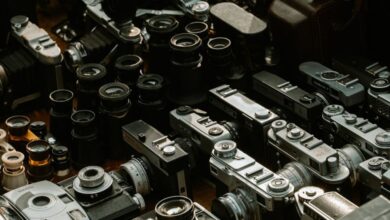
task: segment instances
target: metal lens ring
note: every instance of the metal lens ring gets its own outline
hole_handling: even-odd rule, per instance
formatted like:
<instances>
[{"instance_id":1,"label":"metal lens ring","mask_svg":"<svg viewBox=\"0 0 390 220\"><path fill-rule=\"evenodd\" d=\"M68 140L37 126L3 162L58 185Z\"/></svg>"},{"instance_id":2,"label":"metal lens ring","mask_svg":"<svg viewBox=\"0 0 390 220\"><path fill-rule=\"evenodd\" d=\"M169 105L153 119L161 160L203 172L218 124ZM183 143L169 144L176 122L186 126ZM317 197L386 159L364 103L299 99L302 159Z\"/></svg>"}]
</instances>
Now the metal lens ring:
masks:
<instances>
[{"instance_id":1,"label":"metal lens ring","mask_svg":"<svg viewBox=\"0 0 390 220\"><path fill-rule=\"evenodd\" d=\"M115 63L115 68L122 70L135 70L139 68L144 64L142 63L144 63L142 58L136 55L125 55L118 58Z\"/></svg>"},{"instance_id":2,"label":"metal lens ring","mask_svg":"<svg viewBox=\"0 0 390 220\"><path fill-rule=\"evenodd\" d=\"M184 52L191 52L196 50L201 46L202 42L202 41L199 36L196 35L191 33L180 33L182 34L177 34L172 37L170 41L170 45L172 49L172 50Z\"/></svg>"},{"instance_id":3,"label":"metal lens ring","mask_svg":"<svg viewBox=\"0 0 390 220\"><path fill-rule=\"evenodd\" d=\"M152 190L149 179L148 173L146 169L148 169L146 164L138 158L134 158L129 161L121 165L120 168L128 174L134 185L136 192L142 195L148 195L151 191Z\"/></svg>"},{"instance_id":4,"label":"metal lens ring","mask_svg":"<svg viewBox=\"0 0 390 220\"><path fill-rule=\"evenodd\" d=\"M23 153L16 151L12 151L4 153L1 158L3 163L4 168L8 170L19 170L23 165L24 157Z\"/></svg>"},{"instance_id":5,"label":"metal lens ring","mask_svg":"<svg viewBox=\"0 0 390 220\"><path fill-rule=\"evenodd\" d=\"M214 146L213 154L219 157L224 158L230 158L234 157L237 151L237 146L236 142L229 140L224 140L216 143Z\"/></svg>"},{"instance_id":6,"label":"metal lens ring","mask_svg":"<svg viewBox=\"0 0 390 220\"><path fill-rule=\"evenodd\" d=\"M340 78L341 75L337 72L333 71L324 71L326 72L321 72L321 78L324 80L330 81L337 80L339 78Z\"/></svg>"},{"instance_id":7,"label":"metal lens ring","mask_svg":"<svg viewBox=\"0 0 390 220\"><path fill-rule=\"evenodd\" d=\"M203 22L192 22L185 26L185 28L186 32L195 34L199 34L203 33L207 31L209 27L207 23Z\"/></svg>"},{"instance_id":8,"label":"metal lens ring","mask_svg":"<svg viewBox=\"0 0 390 220\"><path fill-rule=\"evenodd\" d=\"M71 101L73 99L74 95L72 91L65 89L58 89L60 90L56 90L50 93L49 97L52 102L60 102L62 103Z\"/></svg>"},{"instance_id":9,"label":"metal lens ring","mask_svg":"<svg viewBox=\"0 0 390 220\"><path fill-rule=\"evenodd\" d=\"M305 186L313 184L312 183L312 175L308 169L302 164L298 162L291 162L287 164L286 164L283 169L279 170L277 174L289 180L292 185L293 185L295 190L299 189Z\"/></svg>"},{"instance_id":10,"label":"metal lens ring","mask_svg":"<svg viewBox=\"0 0 390 220\"><path fill-rule=\"evenodd\" d=\"M194 209L194 205L191 199L181 196L173 196L164 199L157 203L155 210L157 217L162 220L167 219L176 219L189 220L193 220L195 216Z\"/></svg>"},{"instance_id":11,"label":"metal lens ring","mask_svg":"<svg viewBox=\"0 0 390 220\"><path fill-rule=\"evenodd\" d=\"M209 40L207 44L208 48L214 50L224 50L230 47L231 45L231 40L225 37L217 37Z\"/></svg>"},{"instance_id":12,"label":"metal lens ring","mask_svg":"<svg viewBox=\"0 0 390 220\"><path fill-rule=\"evenodd\" d=\"M147 74L139 77L137 84L137 86L139 89L146 90L158 90L162 89L164 80L162 76L157 74Z\"/></svg>"},{"instance_id":13,"label":"metal lens ring","mask_svg":"<svg viewBox=\"0 0 390 220\"><path fill-rule=\"evenodd\" d=\"M230 192L223 195L224 196L218 198L217 200L219 204L213 204L213 209L216 213L221 212L223 212L221 214L225 217L223 218L234 219L245 219L245 220L249 219L247 215L247 212L245 204L239 196L235 193ZM220 206L222 207L217 207ZM221 217L223 216L218 216Z\"/></svg>"},{"instance_id":14,"label":"metal lens ring","mask_svg":"<svg viewBox=\"0 0 390 220\"><path fill-rule=\"evenodd\" d=\"M101 99L106 100L115 101L119 101L127 99L129 96L131 91L129 87L125 84L118 82L112 82L114 83L109 83L104 85L100 87L99 91L99 95Z\"/></svg>"},{"instance_id":15,"label":"metal lens ring","mask_svg":"<svg viewBox=\"0 0 390 220\"><path fill-rule=\"evenodd\" d=\"M79 67L76 71L77 78L82 81L95 81L101 79L106 76L107 72L105 67L103 65L95 63L88 63L90 64L85 64Z\"/></svg>"},{"instance_id":16,"label":"metal lens ring","mask_svg":"<svg viewBox=\"0 0 390 220\"><path fill-rule=\"evenodd\" d=\"M78 177L80 181L81 186L89 188L93 188L99 186L103 184L104 180L105 170L104 172L103 168L96 166L89 166L80 170L78 174Z\"/></svg>"},{"instance_id":17,"label":"metal lens ring","mask_svg":"<svg viewBox=\"0 0 390 220\"><path fill-rule=\"evenodd\" d=\"M179 25L179 23L174 17L165 15L159 15L153 17L147 21L147 27L148 31L154 32L165 33L169 33L176 29Z\"/></svg>"},{"instance_id":18,"label":"metal lens ring","mask_svg":"<svg viewBox=\"0 0 390 220\"><path fill-rule=\"evenodd\" d=\"M379 92L385 92L389 90L390 88L390 83L389 79L385 78L378 78L374 80L370 83L371 90L372 89Z\"/></svg>"}]
</instances>

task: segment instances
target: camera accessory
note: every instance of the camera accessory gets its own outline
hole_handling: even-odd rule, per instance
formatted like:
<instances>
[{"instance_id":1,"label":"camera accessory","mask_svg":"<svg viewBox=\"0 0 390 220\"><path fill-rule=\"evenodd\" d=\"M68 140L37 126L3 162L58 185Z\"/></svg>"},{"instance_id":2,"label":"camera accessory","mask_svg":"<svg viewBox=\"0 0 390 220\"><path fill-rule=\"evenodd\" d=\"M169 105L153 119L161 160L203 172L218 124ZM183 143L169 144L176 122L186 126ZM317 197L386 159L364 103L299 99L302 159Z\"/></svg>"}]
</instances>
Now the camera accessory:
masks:
<instances>
[{"instance_id":1,"label":"camera accessory","mask_svg":"<svg viewBox=\"0 0 390 220\"><path fill-rule=\"evenodd\" d=\"M362 152L371 157L376 156L382 156L386 158L390 158L390 133L370 122L366 119L359 117L344 110L343 106L337 105L327 105L323 110L322 118L325 123L324 128L325 132L329 132L337 138L346 143L351 143L358 147Z\"/></svg>"},{"instance_id":2,"label":"camera accessory","mask_svg":"<svg viewBox=\"0 0 390 220\"><path fill-rule=\"evenodd\" d=\"M289 180L292 185L294 186L294 190L296 191L306 186L310 186L312 182L313 176L309 169L303 164L298 162L290 162L285 165L282 169L277 172L277 174Z\"/></svg>"},{"instance_id":3,"label":"camera accessory","mask_svg":"<svg viewBox=\"0 0 390 220\"><path fill-rule=\"evenodd\" d=\"M90 64L85 64L79 67L76 72L78 79L76 83L77 85L77 109L81 110L84 109L90 109L94 110L98 108L99 102L98 90L104 83L107 73L106 68L102 65L95 63L88 63Z\"/></svg>"},{"instance_id":4,"label":"camera accessory","mask_svg":"<svg viewBox=\"0 0 390 220\"><path fill-rule=\"evenodd\" d=\"M329 68L319 63L315 62L305 62L301 64L300 63L299 68L300 72L305 75L307 83L317 89L325 95L330 97L337 101L341 102L344 106L349 107L354 106L360 104L364 101L365 97L365 90L363 85L359 83L358 79L350 75L344 75Z\"/></svg>"},{"instance_id":5,"label":"camera accessory","mask_svg":"<svg viewBox=\"0 0 390 220\"><path fill-rule=\"evenodd\" d=\"M95 166L87 166L80 170L77 176L72 177L59 183L71 197L77 201L84 209L88 215L90 219L124 220L136 216L139 212L145 208L145 203L142 196L138 194L131 194L132 188L118 173L106 173L101 167Z\"/></svg>"},{"instance_id":6,"label":"camera accessory","mask_svg":"<svg viewBox=\"0 0 390 220\"><path fill-rule=\"evenodd\" d=\"M49 98L51 103L50 116L50 131L59 142L63 143L67 143L70 139L71 123L70 116L73 110L73 92L69 90L63 89L59 89L61 90L56 90L50 93Z\"/></svg>"},{"instance_id":7,"label":"camera accessory","mask_svg":"<svg viewBox=\"0 0 390 220\"><path fill-rule=\"evenodd\" d=\"M148 68L149 72L159 73L163 75L168 73L169 68L169 57L165 55L169 54L169 44L170 38L174 35L176 31L179 26L179 22L172 16L162 15L157 15L147 20L146 25L146 31L150 34L150 38L148 42L149 46L149 66ZM160 55L165 54L164 57Z\"/></svg>"},{"instance_id":8,"label":"camera accessory","mask_svg":"<svg viewBox=\"0 0 390 220\"><path fill-rule=\"evenodd\" d=\"M52 146L51 155L52 153L52 161L56 176L62 177L68 175L70 171L70 160L69 151L67 147L63 146Z\"/></svg>"},{"instance_id":9,"label":"camera accessory","mask_svg":"<svg viewBox=\"0 0 390 220\"><path fill-rule=\"evenodd\" d=\"M34 182L44 180L50 180L53 176L53 169L51 155L51 147L49 143L45 141L41 140L36 140L38 141L33 141L27 144L26 148L29 156L28 161L28 165L27 173L31 181Z\"/></svg>"},{"instance_id":10,"label":"camera accessory","mask_svg":"<svg viewBox=\"0 0 390 220\"><path fill-rule=\"evenodd\" d=\"M139 77L137 83L137 89L138 93L137 106L141 114L142 119L146 122L155 125L159 124L161 128L168 127L168 122L164 116L168 113L166 109L166 102L164 96L164 91L165 83L164 79L161 75L153 74L146 74Z\"/></svg>"},{"instance_id":11,"label":"camera accessory","mask_svg":"<svg viewBox=\"0 0 390 220\"><path fill-rule=\"evenodd\" d=\"M126 84L128 86L132 89L134 89L138 79L143 73L143 67L144 62L142 58L137 55L124 55L117 58L114 64L117 76L117 80L122 83Z\"/></svg>"},{"instance_id":12,"label":"camera accessory","mask_svg":"<svg viewBox=\"0 0 390 220\"><path fill-rule=\"evenodd\" d=\"M228 123L222 124L219 123L210 119L206 112L198 109L193 109L188 106L182 106L176 109L175 109L170 112L170 124L172 128L182 136L187 138L196 144L200 151L201 151L208 156L210 156L215 144L219 141L224 140L237 140L238 136L237 132L234 127L228 125Z\"/></svg>"},{"instance_id":13,"label":"camera accessory","mask_svg":"<svg viewBox=\"0 0 390 220\"><path fill-rule=\"evenodd\" d=\"M44 140L47 134L47 127L45 122L43 121L35 121L30 124L30 130L38 137L42 140Z\"/></svg>"},{"instance_id":14,"label":"camera accessory","mask_svg":"<svg viewBox=\"0 0 390 220\"><path fill-rule=\"evenodd\" d=\"M253 84L252 85L254 90L261 96L265 98L269 101L278 105L285 109L296 118L295 122L296 121L303 125L304 128L310 131L316 127L317 125L316 119L319 119L323 108L322 104L319 98L303 90L297 86L292 85L289 81L287 81L275 74L265 71L261 72L253 75L252 79Z\"/></svg>"},{"instance_id":15,"label":"camera accessory","mask_svg":"<svg viewBox=\"0 0 390 220\"><path fill-rule=\"evenodd\" d=\"M197 21L189 23L185 27L185 31L188 33L196 34L197 35L201 38L202 42L203 45L207 43L208 42L209 34L209 27L207 23L198 21Z\"/></svg>"},{"instance_id":16,"label":"camera accessory","mask_svg":"<svg viewBox=\"0 0 390 220\"><path fill-rule=\"evenodd\" d=\"M61 51L57 44L53 41L45 30L30 22L28 17L20 15L12 17L10 21L11 25L13 40L18 41L18 46L9 45L6 52L0 56L0 98L4 109L14 110L19 106L28 102L40 100L53 90L59 88L63 88L62 61L62 56Z\"/></svg>"},{"instance_id":17,"label":"camera accessory","mask_svg":"<svg viewBox=\"0 0 390 220\"><path fill-rule=\"evenodd\" d=\"M368 90L367 102L370 110L380 118L382 118L389 122L390 118L390 75L389 78L378 78L374 80L370 83L370 87Z\"/></svg>"},{"instance_id":18,"label":"camera accessory","mask_svg":"<svg viewBox=\"0 0 390 220\"><path fill-rule=\"evenodd\" d=\"M127 85L119 82L112 82L104 85L100 87L99 92L100 101L99 116L99 120L100 124L99 130L101 139L106 147L108 147L108 157L111 159L126 159L131 152L122 139L121 130L121 126L132 121L132 115L130 111L132 104L129 98L131 90Z\"/></svg>"},{"instance_id":19,"label":"camera accessory","mask_svg":"<svg viewBox=\"0 0 390 220\"><path fill-rule=\"evenodd\" d=\"M163 220L173 219L182 220L192 220L196 219L203 220L219 220L219 219L202 206L188 198L183 196L172 196L163 199L156 204L154 211L151 211L138 217L132 220L150 220L148 219Z\"/></svg>"},{"instance_id":20,"label":"camera accessory","mask_svg":"<svg viewBox=\"0 0 390 220\"><path fill-rule=\"evenodd\" d=\"M214 106L235 120L242 128L239 132L240 140L246 140L249 142L242 145L247 148L241 150L243 150L254 157L260 157L266 161L267 156L269 153L265 146L267 142L267 135L268 129L272 122L278 119L279 116L245 96L236 89L231 88L229 85L223 85L210 90L209 91L209 102ZM260 151L262 155L258 155Z\"/></svg>"},{"instance_id":21,"label":"camera accessory","mask_svg":"<svg viewBox=\"0 0 390 220\"><path fill-rule=\"evenodd\" d=\"M243 66L237 62L235 55L232 49L232 43L230 39L225 37L216 37L209 40L208 39L207 46L208 70L208 74L216 75L218 82L225 83L234 84L243 79L245 74Z\"/></svg>"},{"instance_id":22,"label":"camera accessory","mask_svg":"<svg viewBox=\"0 0 390 220\"><path fill-rule=\"evenodd\" d=\"M2 155L8 152L15 151L14 147L10 144L7 141L7 132L5 130L1 129L0 130L0 158L1 158ZM2 164L2 162L0 159L0 165Z\"/></svg>"},{"instance_id":23,"label":"camera accessory","mask_svg":"<svg viewBox=\"0 0 390 220\"><path fill-rule=\"evenodd\" d=\"M98 139L98 132L96 122L95 113L89 110L80 110L73 113L71 117L73 128L71 132L72 139L71 152L71 157L74 164L76 168L81 168L90 165L94 165L103 163L104 159L104 153L101 144Z\"/></svg>"},{"instance_id":24,"label":"camera accessory","mask_svg":"<svg viewBox=\"0 0 390 220\"><path fill-rule=\"evenodd\" d=\"M189 181L189 156L175 141L171 141L167 136L165 136L153 127L141 120L138 120L122 127L123 140L130 145L135 151L145 156L149 162L153 167L153 176L156 181L166 183L164 184L156 184L156 188L155 191L165 195L176 195L191 196Z\"/></svg>"},{"instance_id":25,"label":"camera accessory","mask_svg":"<svg viewBox=\"0 0 390 220\"><path fill-rule=\"evenodd\" d=\"M288 123L283 120L278 120L273 122L268 132L268 141L271 146L277 149L277 151L294 161L303 163L312 174L328 184L339 184L345 181L349 177L350 173L349 169L345 165L340 162L338 152L331 147L304 130L292 123Z\"/></svg>"},{"instance_id":26,"label":"camera accessory","mask_svg":"<svg viewBox=\"0 0 390 220\"><path fill-rule=\"evenodd\" d=\"M171 70L168 76L168 91L167 95L169 100L175 104L182 105L193 105L198 104L206 100L205 75L202 64L203 58L199 51L202 44L202 41L199 36L189 33L175 34L170 40L171 56Z\"/></svg>"},{"instance_id":27,"label":"camera accessory","mask_svg":"<svg viewBox=\"0 0 390 220\"><path fill-rule=\"evenodd\" d=\"M377 78L390 78L390 71L388 67L383 65L378 62L372 61L364 57L358 56L338 56L332 59L332 66L339 71L348 74L350 74L357 77L364 86L366 88L370 87L372 81Z\"/></svg>"},{"instance_id":28,"label":"camera accessory","mask_svg":"<svg viewBox=\"0 0 390 220\"><path fill-rule=\"evenodd\" d=\"M261 207L269 211L274 211L278 203L283 203L285 199L292 195L294 191L293 185L286 179L274 173L237 148L235 141L225 140L216 143L212 152L210 160L210 170L211 174L227 186L228 190L232 191L237 188L242 187L246 188L252 199Z\"/></svg>"},{"instance_id":29,"label":"camera accessory","mask_svg":"<svg viewBox=\"0 0 390 220\"><path fill-rule=\"evenodd\" d=\"M25 168L23 165L24 156L21 152L15 151L11 151L2 155L1 159L3 164L2 171L2 178L1 180L2 186L5 191L9 191L20 187L28 184L28 181L25 172Z\"/></svg>"},{"instance_id":30,"label":"camera accessory","mask_svg":"<svg viewBox=\"0 0 390 220\"><path fill-rule=\"evenodd\" d=\"M237 188L231 192L225 194L217 199L213 200L211 209L214 214L221 219L228 220L234 220L243 219L247 220L251 219L256 220L262 218L258 215L259 211L259 207L256 202L253 198L248 192L241 188Z\"/></svg>"},{"instance_id":31,"label":"camera accessory","mask_svg":"<svg viewBox=\"0 0 390 220\"><path fill-rule=\"evenodd\" d=\"M65 190L53 183L48 181L41 181L36 183L30 184L11 191L2 196L9 201L16 210L23 214L26 219L42 219L53 220L57 219L66 220L74 220L72 219L87 220L91 219L87 215L87 214L83 209Z\"/></svg>"},{"instance_id":32,"label":"camera accessory","mask_svg":"<svg viewBox=\"0 0 390 220\"><path fill-rule=\"evenodd\" d=\"M22 115L15 115L6 119L5 124L7 128L9 136L8 139L9 139L9 143L14 146L16 150L22 152L23 154L27 153L25 148L27 143L28 143L35 140L39 140L39 136L38 138L34 133L29 130L30 121L29 117Z\"/></svg>"}]
</instances>

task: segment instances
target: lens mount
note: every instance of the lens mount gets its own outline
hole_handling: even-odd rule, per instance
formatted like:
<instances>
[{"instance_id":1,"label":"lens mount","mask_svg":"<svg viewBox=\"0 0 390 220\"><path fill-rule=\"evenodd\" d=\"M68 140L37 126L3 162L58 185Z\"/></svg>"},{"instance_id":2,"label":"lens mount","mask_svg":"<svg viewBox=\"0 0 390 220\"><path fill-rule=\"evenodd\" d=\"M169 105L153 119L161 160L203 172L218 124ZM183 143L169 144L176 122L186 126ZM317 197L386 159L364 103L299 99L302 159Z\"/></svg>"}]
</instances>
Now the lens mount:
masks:
<instances>
[{"instance_id":1,"label":"lens mount","mask_svg":"<svg viewBox=\"0 0 390 220\"><path fill-rule=\"evenodd\" d=\"M16 116L12 116L6 119L5 123L7 127L10 134L16 136L20 136L26 134L28 130L30 123L30 118L26 116L22 115L14 115Z\"/></svg>"},{"instance_id":2,"label":"lens mount","mask_svg":"<svg viewBox=\"0 0 390 220\"><path fill-rule=\"evenodd\" d=\"M195 215L194 210L194 205L191 199L181 196L173 196L164 199L157 203L155 210L157 216L159 220L193 220Z\"/></svg>"}]
</instances>

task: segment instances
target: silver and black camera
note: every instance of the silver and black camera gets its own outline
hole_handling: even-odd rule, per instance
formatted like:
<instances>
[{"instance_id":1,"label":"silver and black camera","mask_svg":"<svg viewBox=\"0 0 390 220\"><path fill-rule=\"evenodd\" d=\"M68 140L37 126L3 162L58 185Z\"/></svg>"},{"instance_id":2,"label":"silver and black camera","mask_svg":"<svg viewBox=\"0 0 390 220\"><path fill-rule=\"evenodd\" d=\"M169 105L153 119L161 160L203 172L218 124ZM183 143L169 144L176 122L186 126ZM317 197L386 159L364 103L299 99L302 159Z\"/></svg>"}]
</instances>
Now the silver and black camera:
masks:
<instances>
[{"instance_id":1,"label":"silver and black camera","mask_svg":"<svg viewBox=\"0 0 390 220\"><path fill-rule=\"evenodd\" d=\"M132 220L163 220L170 219L191 220L219 220L219 219L202 206L195 202L191 202L193 201L187 197L179 196L174 196L165 198L157 203L154 211L151 211L138 217Z\"/></svg>"},{"instance_id":2,"label":"silver and black camera","mask_svg":"<svg viewBox=\"0 0 390 220\"><path fill-rule=\"evenodd\" d=\"M108 219L116 220L123 219L127 219L132 216L137 216L145 207L145 202L140 194L134 192L134 184L128 180L129 173L127 173L123 170L113 171L107 174L101 167L95 166L87 166L80 170L77 176L75 176L60 182L59 184L67 193L70 199L78 202L85 211L90 219Z\"/></svg>"},{"instance_id":3,"label":"silver and black camera","mask_svg":"<svg viewBox=\"0 0 390 220\"><path fill-rule=\"evenodd\" d=\"M252 220L261 219L262 213L264 211L273 213L278 212L278 207L283 206L289 197L293 195L294 189L293 185L285 178L274 173L237 148L235 141L225 140L215 144L210 160L210 171L213 176L223 183L229 192L214 201L212 211L218 217L223 216L222 219L250 219ZM227 213L236 213L229 218Z\"/></svg>"},{"instance_id":4,"label":"silver and black camera","mask_svg":"<svg viewBox=\"0 0 390 220\"><path fill-rule=\"evenodd\" d=\"M390 199L390 161L385 158L376 156L369 159L360 163L358 168L359 180L362 184L366 186L375 192L383 195Z\"/></svg>"},{"instance_id":5,"label":"silver and black camera","mask_svg":"<svg viewBox=\"0 0 390 220\"><path fill-rule=\"evenodd\" d=\"M357 116L346 111L342 105L328 105L323 110L322 116L324 123L323 128L324 132L328 134L328 138L331 143L343 142L352 144L356 146L365 154L371 157L376 156L382 156L386 158L390 158L390 132L384 130L377 125L372 123L366 119Z\"/></svg>"},{"instance_id":6,"label":"silver and black camera","mask_svg":"<svg viewBox=\"0 0 390 220\"><path fill-rule=\"evenodd\" d=\"M337 220L376 219L390 219L390 201L383 196L379 196L359 207L335 191L325 192L320 188L312 186L308 186L303 188L294 194L297 209L301 220L313 220L317 219L326 220Z\"/></svg>"},{"instance_id":7,"label":"silver and black camera","mask_svg":"<svg viewBox=\"0 0 390 220\"><path fill-rule=\"evenodd\" d=\"M156 129L142 120L138 120L126 125L122 127L122 133L124 141L132 148L141 155L142 160L133 161L129 165L138 173L144 173L141 175L146 177L143 185L150 184L154 184L150 186L154 191L164 195L179 195L191 197L192 193L189 180L190 174L190 155L177 143L161 133Z\"/></svg>"},{"instance_id":8,"label":"silver and black camera","mask_svg":"<svg viewBox=\"0 0 390 220\"><path fill-rule=\"evenodd\" d=\"M309 131L311 131L316 128L316 119L319 119L323 108L321 100L318 97L303 90L297 86L292 84L284 79L275 74L265 71L252 75L252 86L259 96L266 99L271 105L276 104L286 111L282 112L288 115L285 117L296 122L301 126Z\"/></svg>"},{"instance_id":9,"label":"silver and black camera","mask_svg":"<svg viewBox=\"0 0 390 220\"><path fill-rule=\"evenodd\" d=\"M172 128L182 136L188 138L193 142L194 142L201 152L206 155L210 156L215 144L219 141L224 140L238 140L238 134L236 129L233 124L227 123L219 123L209 118L208 113L198 109L194 109L188 106L182 106L176 109L175 109L170 112L170 124Z\"/></svg>"},{"instance_id":10,"label":"silver and black camera","mask_svg":"<svg viewBox=\"0 0 390 220\"><path fill-rule=\"evenodd\" d=\"M315 88L326 97L330 97L335 100L343 104L344 106L349 107L355 106L361 104L365 99L365 90L363 85L359 83L358 79L350 75L345 75L335 71L319 63L315 62L305 62L299 65L300 72L306 76L307 83Z\"/></svg>"},{"instance_id":11,"label":"silver and black camera","mask_svg":"<svg viewBox=\"0 0 390 220\"><path fill-rule=\"evenodd\" d=\"M45 104L47 96L50 92L59 88L63 88L63 81L62 64L63 58L60 49L45 30L30 22L28 17L20 15L10 19L11 27L11 37L5 50L0 53L0 99L1 105L0 115L4 115L13 111L19 107L28 107L27 104L32 102L36 103Z\"/></svg>"},{"instance_id":12,"label":"silver and black camera","mask_svg":"<svg viewBox=\"0 0 390 220\"><path fill-rule=\"evenodd\" d=\"M382 122L384 119L383 125L387 126L385 127L390 127L390 77L388 78L378 78L374 80L370 83L370 88L368 89L367 102L370 111L376 115L377 116L373 119L377 119L378 122Z\"/></svg>"},{"instance_id":13,"label":"silver and black camera","mask_svg":"<svg viewBox=\"0 0 390 220\"><path fill-rule=\"evenodd\" d=\"M280 118L276 114L245 96L236 89L231 88L229 85L223 85L210 90L209 91L209 103L231 117L240 126L239 133L240 140L247 140L242 145L248 147L241 149L254 157L267 158L268 153L265 145L267 142L267 132L272 122Z\"/></svg>"},{"instance_id":14,"label":"silver and black camera","mask_svg":"<svg viewBox=\"0 0 390 220\"><path fill-rule=\"evenodd\" d=\"M283 120L278 120L273 122L271 128L268 133L269 140L269 144L282 154L292 160L304 164L306 167L312 174L326 183L331 184L339 184L345 181L350 175L350 171L346 165L344 165L340 159L337 151L331 147L304 130L292 123L288 123Z\"/></svg>"}]
</instances>

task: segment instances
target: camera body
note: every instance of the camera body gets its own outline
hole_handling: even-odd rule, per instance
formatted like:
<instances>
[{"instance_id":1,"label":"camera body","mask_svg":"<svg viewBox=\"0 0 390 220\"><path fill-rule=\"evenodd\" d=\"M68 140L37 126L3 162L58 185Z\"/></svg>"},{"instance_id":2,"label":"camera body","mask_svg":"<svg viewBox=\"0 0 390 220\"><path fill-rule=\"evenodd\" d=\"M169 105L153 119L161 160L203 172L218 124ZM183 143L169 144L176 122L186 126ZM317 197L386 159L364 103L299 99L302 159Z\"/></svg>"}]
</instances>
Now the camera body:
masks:
<instances>
[{"instance_id":1,"label":"camera body","mask_svg":"<svg viewBox=\"0 0 390 220\"><path fill-rule=\"evenodd\" d=\"M47 181L41 181L18 188L3 195L3 199L8 200L12 205L23 217L22 219L60 219L69 220L73 219L88 220L90 219L82 206L62 188L54 183Z\"/></svg>"},{"instance_id":2,"label":"camera body","mask_svg":"<svg viewBox=\"0 0 390 220\"><path fill-rule=\"evenodd\" d=\"M324 108L322 116L324 123L323 128L325 133L329 134L330 142L340 142L353 144L359 148L363 153L371 157L376 156L382 156L386 158L390 158L389 138L388 140L389 133L383 129L363 118L359 117L344 110L344 107L337 105L329 105Z\"/></svg>"},{"instance_id":3,"label":"camera body","mask_svg":"<svg viewBox=\"0 0 390 220\"><path fill-rule=\"evenodd\" d=\"M2 107L2 115L11 111L15 111L18 107L23 106L33 101L44 104L49 93L58 88L63 88L62 62L63 58L60 49L45 30L30 22L27 16L16 16L11 19L11 37L9 41L8 46L0 55L0 99Z\"/></svg>"},{"instance_id":4,"label":"camera body","mask_svg":"<svg viewBox=\"0 0 390 220\"><path fill-rule=\"evenodd\" d=\"M245 147L243 150L252 156L257 157L259 151L264 152L261 156L266 157L267 153L267 149L264 147L267 142L267 132L272 122L278 119L279 116L245 96L236 89L231 88L229 85L223 85L210 90L209 91L209 103L234 119L240 127L239 135L241 140L248 140L248 143L243 143L245 146L251 147L247 149Z\"/></svg>"},{"instance_id":5,"label":"camera body","mask_svg":"<svg viewBox=\"0 0 390 220\"><path fill-rule=\"evenodd\" d=\"M368 106L370 111L376 115L375 119L376 118L378 122L382 122L382 120L384 120L383 124L387 127L389 127L390 125L390 77L388 78L379 78L375 79L371 82L370 87L368 90L367 96L367 100ZM387 121L387 126L386 124Z\"/></svg>"},{"instance_id":6,"label":"camera body","mask_svg":"<svg viewBox=\"0 0 390 220\"><path fill-rule=\"evenodd\" d=\"M292 123L288 123L283 120L278 120L273 122L271 128L268 133L269 140L269 144L282 154L292 160L301 162L312 172L314 176L329 184L339 184L346 180L349 177L350 173L349 169L340 161L338 152L331 147L304 130Z\"/></svg>"},{"instance_id":7,"label":"camera body","mask_svg":"<svg viewBox=\"0 0 390 220\"><path fill-rule=\"evenodd\" d=\"M285 199L293 194L294 188L288 180L274 173L237 148L236 143L232 141L228 141L224 140L217 143L214 147L210 160L210 170L211 174L225 185L229 192L238 188L243 189L247 192L248 199L252 199L252 204L256 204L256 211L253 212L253 216L249 219L260 219L260 207L271 212L276 210L279 204L283 203Z\"/></svg>"},{"instance_id":8,"label":"camera body","mask_svg":"<svg viewBox=\"0 0 390 220\"><path fill-rule=\"evenodd\" d=\"M302 124L302 127L310 131L312 131L316 126L316 119L319 119L323 108L320 99L314 95L307 92L303 90L297 86L293 85L289 82L275 74L265 71L252 75L253 82L252 86L255 91L261 96L262 96L269 101L276 104L284 109L289 113L292 117L286 117L289 118L295 118L298 123Z\"/></svg>"},{"instance_id":9,"label":"camera body","mask_svg":"<svg viewBox=\"0 0 390 220\"><path fill-rule=\"evenodd\" d=\"M175 109L170 112L170 124L172 128L182 136L188 138L195 143L201 152L209 156L210 156L215 144L219 141L224 140L236 140L238 135L236 131L232 126L224 125L215 121L211 120L207 114L208 113L198 109L193 109L188 106L182 106L176 109Z\"/></svg>"},{"instance_id":10,"label":"camera body","mask_svg":"<svg viewBox=\"0 0 390 220\"><path fill-rule=\"evenodd\" d=\"M382 157L377 156L369 159L360 163L358 169L359 176L359 180L362 184L366 186L375 192L383 195L389 198L390 194L390 174L389 169L390 161Z\"/></svg>"},{"instance_id":11,"label":"camera body","mask_svg":"<svg viewBox=\"0 0 390 220\"><path fill-rule=\"evenodd\" d=\"M299 68L300 72L305 75L307 83L317 89L322 93L327 96L343 104L344 106L349 107L355 106L362 103L365 99L365 90L363 85L359 83L358 79L350 75L345 75L335 71L319 63L315 62L305 62L301 64L300 63Z\"/></svg>"},{"instance_id":12,"label":"camera body","mask_svg":"<svg viewBox=\"0 0 390 220\"><path fill-rule=\"evenodd\" d=\"M87 166L79 171L78 175L60 182L59 184L67 193L70 197L77 201L91 219L127 219L132 216L136 216L145 206L145 204L142 196L138 194L133 194L133 186L128 183L125 178L116 171L113 171L107 174L101 167L93 166Z\"/></svg>"},{"instance_id":13,"label":"camera body","mask_svg":"<svg viewBox=\"0 0 390 220\"><path fill-rule=\"evenodd\" d=\"M164 184L156 184L157 189L154 189L162 194L173 195L182 195L191 197L192 194L189 181L189 172L190 165L188 153L183 150L175 141L172 141L166 136L150 125L141 120L137 120L122 127L122 133L124 141L132 147L136 152L145 156L152 167L153 173L153 177L156 181L166 183Z\"/></svg>"}]
</instances>

